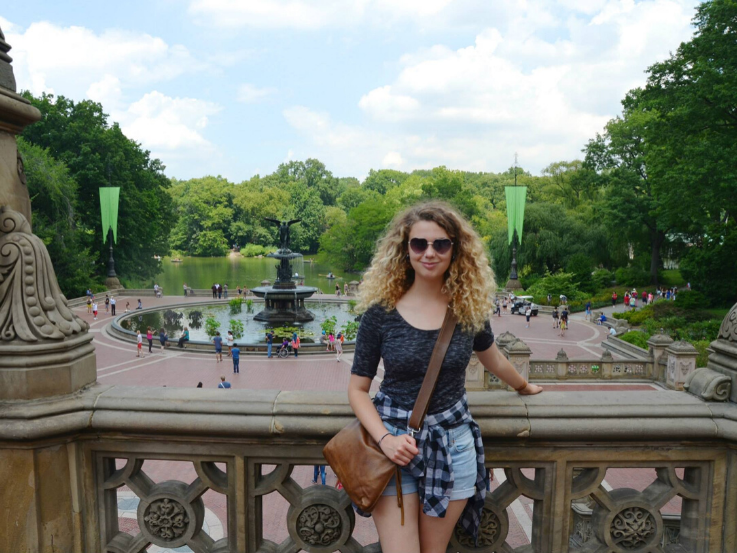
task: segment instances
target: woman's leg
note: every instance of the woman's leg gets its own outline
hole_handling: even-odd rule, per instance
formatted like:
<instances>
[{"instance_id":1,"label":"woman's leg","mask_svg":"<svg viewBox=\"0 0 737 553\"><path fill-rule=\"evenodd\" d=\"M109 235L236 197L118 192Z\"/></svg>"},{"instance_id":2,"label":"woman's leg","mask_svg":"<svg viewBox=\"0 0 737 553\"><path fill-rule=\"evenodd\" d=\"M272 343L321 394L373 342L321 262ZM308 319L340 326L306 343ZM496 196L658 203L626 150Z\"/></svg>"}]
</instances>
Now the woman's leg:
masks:
<instances>
[{"instance_id":1,"label":"woman's leg","mask_svg":"<svg viewBox=\"0 0 737 553\"><path fill-rule=\"evenodd\" d=\"M450 501L445 518L432 517L422 513L419 514L419 535L421 547L421 553L445 553L452 534L457 523L467 503L468 499Z\"/></svg>"},{"instance_id":2,"label":"woman's leg","mask_svg":"<svg viewBox=\"0 0 737 553\"><path fill-rule=\"evenodd\" d=\"M419 501L417 492L412 494L403 495L405 522L404 526L401 525L401 511L397 504L397 496L383 496L379 501L372 514L378 532L383 553L420 553L419 528Z\"/></svg>"}]
</instances>

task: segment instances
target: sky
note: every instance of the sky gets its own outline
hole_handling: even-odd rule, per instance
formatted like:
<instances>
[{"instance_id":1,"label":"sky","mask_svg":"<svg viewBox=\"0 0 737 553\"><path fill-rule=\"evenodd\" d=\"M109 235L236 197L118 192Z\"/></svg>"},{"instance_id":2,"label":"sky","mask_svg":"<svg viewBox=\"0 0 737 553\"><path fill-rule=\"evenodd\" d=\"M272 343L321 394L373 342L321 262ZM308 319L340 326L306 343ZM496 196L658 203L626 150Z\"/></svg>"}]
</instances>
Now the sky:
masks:
<instances>
[{"instance_id":1,"label":"sky","mask_svg":"<svg viewBox=\"0 0 737 553\"><path fill-rule=\"evenodd\" d=\"M335 176L365 178L370 169L388 168L408 171L444 165L451 169L500 172L510 167L517 152L520 166L536 174L552 162L582 158L581 148L621 111L621 101L628 90L645 84L647 66L667 57L694 34L691 22L697 2L684 0L129 0L25 0L0 7L0 25L10 43L18 89L101 102L110 119L166 165L167 176L184 179L220 174L234 182L272 173L283 161L318 158Z\"/></svg>"}]
</instances>

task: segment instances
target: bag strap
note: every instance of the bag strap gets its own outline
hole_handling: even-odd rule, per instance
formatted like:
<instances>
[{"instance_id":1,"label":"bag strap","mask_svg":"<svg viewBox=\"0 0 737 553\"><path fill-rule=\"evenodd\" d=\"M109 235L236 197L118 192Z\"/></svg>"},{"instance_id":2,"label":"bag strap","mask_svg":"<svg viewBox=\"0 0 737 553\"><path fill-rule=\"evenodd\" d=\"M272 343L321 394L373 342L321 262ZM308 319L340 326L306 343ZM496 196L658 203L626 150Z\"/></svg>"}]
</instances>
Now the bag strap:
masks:
<instances>
[{"instance_id":1,"label":"bag strap","mask_svg":"<svg viewBox=\"0 0 737 553\"><path fill-rule=\"evenodd\" d=\"M408 426L409 433L413 436L420 431L429 407L430 400L434 391L442 364L450 344L451 339L458 321L451 308L448 308L437 340L434 347L427 371L413 409Z\"/></svg>"}]
</instances>

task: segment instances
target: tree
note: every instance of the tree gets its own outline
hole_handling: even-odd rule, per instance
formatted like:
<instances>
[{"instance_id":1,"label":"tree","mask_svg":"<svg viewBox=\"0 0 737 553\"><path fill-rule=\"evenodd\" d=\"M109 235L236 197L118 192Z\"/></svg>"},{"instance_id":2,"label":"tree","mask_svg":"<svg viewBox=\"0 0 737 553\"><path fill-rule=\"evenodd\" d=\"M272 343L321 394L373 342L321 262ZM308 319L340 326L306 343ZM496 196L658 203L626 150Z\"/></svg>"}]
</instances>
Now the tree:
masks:
<instances>
[{"instance_id":1,"label":"tree","mask_svg":"<svg viewBox=\"0 0 737 553\"><path fill-rule=\"evenodd\" d=\"M29 143L48 149L51 156L67 165L70 175L77 184L77 198L75 202L76 221L84 237L81 247L89 250L98 275L105 275L108 246L102 234L98 188L110 185L121 187L118 223L118 243L115 250L117 272L125 279L144 279L153 277L159 271L159 262L153 258L155 254L163 255L169 252L168 239L173 217L170 197L167 191L170 182L163 173L164 167L159 160L150 158L150 154L124 135L117 124L109 124L100 104L87 100L76 103L62 96L56 97L45 94L37 98L26 92L25 97L43 113L41 121L26 128L22 135Z\"/></svg>"}]
</instances>

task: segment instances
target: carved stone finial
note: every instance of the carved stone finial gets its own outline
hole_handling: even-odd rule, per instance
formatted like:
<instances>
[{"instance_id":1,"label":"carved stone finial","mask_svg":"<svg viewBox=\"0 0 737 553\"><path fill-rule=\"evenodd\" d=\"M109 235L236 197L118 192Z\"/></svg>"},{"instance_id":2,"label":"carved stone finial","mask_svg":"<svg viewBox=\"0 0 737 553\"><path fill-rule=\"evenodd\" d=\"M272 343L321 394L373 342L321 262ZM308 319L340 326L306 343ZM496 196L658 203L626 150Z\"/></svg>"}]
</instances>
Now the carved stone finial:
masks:
<instances>
[{"instance_id":1,"label":"carved stone finial","mask_svg":"<svg viewBox=\"0 0 737 553\"><path fill-rule=\"evenodd\" d=\"M563 348L561 348L557 354L556 357L556 361L566 361L569 359L567 355L567 354Z\"/></svg>"},{"instance_id":2,"label":"carved stone finial","mask_svg":"<svg viewBox=\"0 0 737 553\"><path fill-rule=\"evenodd\" d=\"M40 239L32 234L30 225L22 214L3 206L0 210L0 341L34 343L46 341L57 341L87 332L88 324L73 314L67 305L67 301L60 289L46 247Z\"/></svg>"},{"instance_id":3,"label":"carved stone finial","mask_svg":"<svg viewBox=\"0 0 737 553\"><path fill-rule=\"evenodd\" d=\"M608 350L604 350L604 351L601 357L601 361L604 362L612 362L614 361L612 353Z\"/></svg>"},{"instance_id":4,"label":"carved stone finial","mask_svg":"<svg viewBox=\"0 0 737 553\"><path fill-rule=\"evenodd\" d=\"M11 64L12 59L8 54L11 48L9 44L5 40L5 36L0 28L0 87L16 92L16 83Z\"/></svg>"},{"instance_id":5,"label":"carved stone finial","mask_svg":"<svg viewBox=\"0 0 737 553\"><path fill-rule=\"evenodd\" d=\"M733 343L737 343L737 304L735 304L727 315L723 320L719 330L718 339L725 340Z\"/></svg>"}]
</instances>

